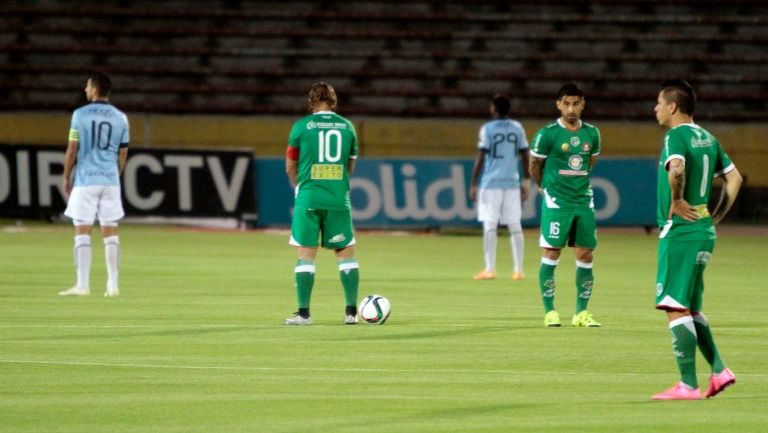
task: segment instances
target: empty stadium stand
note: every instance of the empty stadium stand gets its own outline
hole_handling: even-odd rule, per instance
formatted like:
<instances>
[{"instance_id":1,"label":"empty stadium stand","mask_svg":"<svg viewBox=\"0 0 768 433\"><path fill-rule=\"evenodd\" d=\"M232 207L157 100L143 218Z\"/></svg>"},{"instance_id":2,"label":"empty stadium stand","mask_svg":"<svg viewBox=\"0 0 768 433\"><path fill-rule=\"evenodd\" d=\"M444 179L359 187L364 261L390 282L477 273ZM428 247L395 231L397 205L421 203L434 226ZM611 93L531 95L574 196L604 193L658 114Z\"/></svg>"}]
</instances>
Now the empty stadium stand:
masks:
<instances>
[{"instance_id":1,"label":"empty stadium stand","mask_svg":"<svg viewBox=\"0 0 768 433\"><path fill-rule=\"evenodd\" d=\"M112 74L117 90L113 99L126 111L165 113L252 114L294 114L304 109L306 88L315 81L328 80L338 89L345 114L387 116L485 117L491 93L506 92L512 97L516 117L550 117L553 113L553 94L564 81L575 81L586 87L590 118L649 119L660 81L673 77L687 77L700 91L699 118L736 121L760 120L768 117L768 2L761 0L674 0L661 2L646 0L437 1L239 1L10 1L0 6L0 110L70 110L83 102L83 80L94 69Z\"/></svg>"}]
</instances>

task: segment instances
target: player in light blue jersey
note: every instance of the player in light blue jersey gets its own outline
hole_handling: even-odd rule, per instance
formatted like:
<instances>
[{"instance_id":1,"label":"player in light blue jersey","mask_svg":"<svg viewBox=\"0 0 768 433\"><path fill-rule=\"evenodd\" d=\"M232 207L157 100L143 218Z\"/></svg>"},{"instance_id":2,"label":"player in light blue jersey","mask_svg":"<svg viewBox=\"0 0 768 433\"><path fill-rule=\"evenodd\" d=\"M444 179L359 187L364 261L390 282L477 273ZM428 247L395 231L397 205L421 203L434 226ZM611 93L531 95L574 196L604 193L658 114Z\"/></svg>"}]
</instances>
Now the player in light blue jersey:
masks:
<instances>
[{"instance_id":1,"label":"player in light blue jersey","mask_svg":"<svg viewBox=\"0 0 768 433\"><path fill-rule=\"evenodd\" d=\"M90 293L89 277L92 253L90 233L96 217L98 217L104 243L108 277L105 297L114 297L119 295L118 281L119 261L119 239L117 233L118 222L124 215L121 199L120 174L125 165L129 140L129 125L126 115L109 103L108 98L111 88L111 80L106 74L94 73L88 80L84 90L89 104L75 110L72 116L68 145L65 155L62 189L68 201L65 215L72 218L75 229L75 245L74 250L77 278L76 286L58 293L63 296L84 296Z\"/></svg>"},{"instance_id":2,"label":"player in light blue jersey","mask_svg":"<svg viewBox=\"0 0 768 433\"><path fill-rule=\"evenodd\" d=\"M527 200L529 189L529 176L528 171L529 155L528 144L524 129L520 123L508 117L511 106L510 101L505 95L497 94L493 98L490 110L493 119L482 126L479 133L478 154L474 164L470 189L470 198L477 203L478 218L483 224L483 241L485 261L485 269L474 276L474 280L496 279L497 228L499 223L507 225L510 232L510 241L514 265L512 280L524 280L523 265L523 251L524 241L521 223L521 202ZM521 183L519 159L522 159L523 180Z\"/></svg>"}]
</instances>

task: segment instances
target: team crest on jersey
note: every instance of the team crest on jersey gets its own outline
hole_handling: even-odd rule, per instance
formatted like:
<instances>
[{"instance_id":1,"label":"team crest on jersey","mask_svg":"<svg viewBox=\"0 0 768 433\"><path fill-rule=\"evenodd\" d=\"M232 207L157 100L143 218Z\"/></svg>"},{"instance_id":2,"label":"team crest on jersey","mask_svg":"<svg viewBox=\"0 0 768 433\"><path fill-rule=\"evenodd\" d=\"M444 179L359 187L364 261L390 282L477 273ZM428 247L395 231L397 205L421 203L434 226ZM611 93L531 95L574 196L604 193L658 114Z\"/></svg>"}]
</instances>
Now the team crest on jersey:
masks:
<instances>
[{"instance_id":1,"label":"team crest on jersey","mask_svg":"<svg viewBox=\"0 0 768 433\"><path fill-rule=\"evenodd\" d=\"M569 150L569 146L568 143L563 143L562 142L561 149L563 152L567 152Z\"/></svg>"},{"instance_id":2,"label":"team crest on jersey","mask_svg":"<svg viewBox=\"0 0 768 433\"><path fill-rule=\"evenodd\" d=\"M582 157L579 155L574 155L569 158L568 163L569 167L574 170L578 170L581 169L583 161Z\"/></svg>"},{"instance_id":3,"label":"team crest on jersey","mask_svg":"<svg viewBox=\"0 0 768 433\"><path fill-rule=\"evenodd\" d=\"M315 129L317 126L316 122L312 121L311 121L306 124L307 129Z\"/></svg>"},{"instance_id":4,"label":"team crest on jersey","mask_svg":"<svg viewBox=\"0 0 768 433\"><path fill-rule=\"evenodd\" d=\"M571 137L570 142L571 146L573 146L575 147L580 145L581 144L580 139L578 136L573 136L575 137Z\"/></svg>"},{"instance_id":5,"label":"team crest on jersey","mask_svg":"<svg viewBox=\"0 0 768 433\"><path fill-rule=\"evenodd\" d=\"M584 143L582 147L582 151L585 152L589 152L590 148L590 144L588 143Z\"/></svg>"}]
</instances>

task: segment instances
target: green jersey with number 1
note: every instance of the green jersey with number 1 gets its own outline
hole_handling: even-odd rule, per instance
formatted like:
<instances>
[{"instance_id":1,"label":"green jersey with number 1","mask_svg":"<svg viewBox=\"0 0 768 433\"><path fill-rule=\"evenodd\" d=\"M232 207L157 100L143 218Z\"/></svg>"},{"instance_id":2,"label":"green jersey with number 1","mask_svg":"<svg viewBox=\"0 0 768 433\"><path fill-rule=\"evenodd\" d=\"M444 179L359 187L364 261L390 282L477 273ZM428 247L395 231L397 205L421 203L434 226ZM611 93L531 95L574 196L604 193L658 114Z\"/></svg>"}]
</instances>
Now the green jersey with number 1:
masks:
<instances>
[{"instance_id":1,"label":"green jersey with number 1","mask_svg":"<svg viewBox=\"0 0 768 433\"><path fill-rule=\"evenodd\" d=\"M660 229L660 237L687 240L701 240L714 239L716 235L712 219L707 208L714 178L733 170L735 167L717 139L710 133L696 124L688 123L672 128L666 133L659 163L658 178L658 207L657 218ZM669 214L671 203L671 191L668 178L667 165L673 159L681 159L685 165L685 188L682 196L689 204L697 209L700 218L694 222L689 222L676 215L669 221Z\"/></svg>"},{"instance_id":2,"label":"green jersey with number 1","mask_svg":"<svg viewBox=\"0 0 768 433\"><path fill-rule=\"evenodd\" d=\"M348 168L350 159L356 159L358 151L358 144L354 125L348 120L330 111L321 111L303 118L295 122L289 135L289 146L298 150L298 183L295 203L295 207L334 210L350 209L349 193L350 189Z\"/></svg>"},{"instance_id":3,"label":"green jersey with number 1","mask_svg":"<svg viewBox=\"0 0 768 433\"><path fill-rule=\"evenodd\" d=\"M552 209L582 209L593 208L593 193L590 183L589 177L591 170L591 157L600 154L601 144L599 129L594 126L581 121L579 129L572 131L563 126L562 121L558 119L537 132L533 139L530 152L533 157L546 159L542 172L542 189L544 197L541 207Z\"/></svg>"}]
</instances>

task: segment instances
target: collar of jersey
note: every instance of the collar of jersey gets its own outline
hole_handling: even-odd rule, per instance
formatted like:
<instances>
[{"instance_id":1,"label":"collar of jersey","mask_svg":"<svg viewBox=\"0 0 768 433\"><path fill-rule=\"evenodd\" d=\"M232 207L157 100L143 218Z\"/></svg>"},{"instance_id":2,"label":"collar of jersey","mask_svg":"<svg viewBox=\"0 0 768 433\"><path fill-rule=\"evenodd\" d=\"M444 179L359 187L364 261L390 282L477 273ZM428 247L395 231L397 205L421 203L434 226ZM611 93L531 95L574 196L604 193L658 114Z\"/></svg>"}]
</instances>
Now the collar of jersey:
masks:
<instances>
[{"instance_id":1,"label":"collar of jersey","mask_svg":"<svg viewBox=\"0 0 768 433\"><path fill-rule=\"evenodd\" d=\"M314 113L312 114L336 114L332 111L319 111Z\"/></svg>"},{"instance_id":2,"label":"collar of jersey","mask_svg":"<svg viewBox=\"0 0 768 433\"><path fill-rule=\"evenodd\" d=\"M700 126L692 122L690 123L685 123L678 125L671 129L676 129L682 126L688 126L694 128L700 128Z\"/></svg>"},{"instance_id":3,"label":"collar of jersey","mask_svg":"<svg viewBox=\"0 0 768 433\"><path fill-rule=\"evenodd\" d=\"M570 129L565 126L562 122L562 120L563 119L559 118L557 120L558 125L565 129L570 130ZM582 127L583 123L579 118L579 129Z\"/></svg>"}]
</instances>

